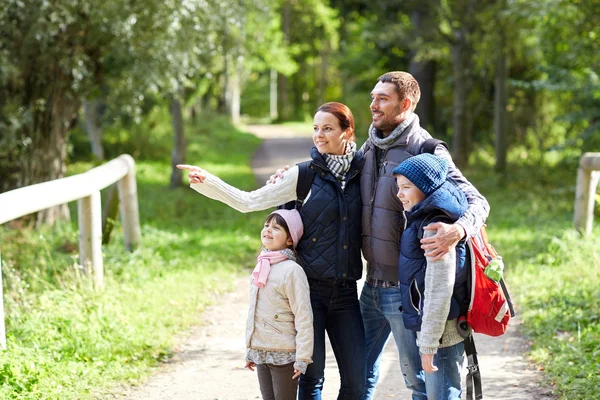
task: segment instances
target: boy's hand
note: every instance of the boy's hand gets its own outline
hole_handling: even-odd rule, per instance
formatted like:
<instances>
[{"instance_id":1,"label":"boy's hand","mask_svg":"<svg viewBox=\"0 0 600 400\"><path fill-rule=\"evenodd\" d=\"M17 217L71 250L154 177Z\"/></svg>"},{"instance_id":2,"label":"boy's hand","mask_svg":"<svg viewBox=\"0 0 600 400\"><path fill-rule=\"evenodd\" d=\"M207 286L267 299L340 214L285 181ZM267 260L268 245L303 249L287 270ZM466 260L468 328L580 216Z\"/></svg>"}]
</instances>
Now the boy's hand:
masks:
<instances>
[{"instance_id":1,"label":"boy's hand","mask_svg":"<svg viewBox=\"0 0 600 400\"><path fill-rule=\"evenodd\" d=\"M301 375L301 371L300 371L296 369L294 369L294 376L293 374L292 379L296 379L297 378Z\"/></svg>"},{"instance_id":2,"label":"boy's hand","mask_svg":"<svg viewBox=\"0 0 600 400\"><path fill-rule=\"evenodd\" d=\"M277 170L275 174L271 175L267 181L266 184L273 184L277 182L275 181L279 178L283 179L284 177L284 172L290 169L290 166L288 165L284 166L286 167Z\"/></svg>"},{"instance_id":3,"label":"boy's hand","mask_svg":"<svg viewBox=\"0 0 600 400\"><path fill-rule=\"evenodd\" d=\"M189 183L192 184L197 183L201 183L205 180L206 176L206 171L196 166L189 165L183 164L178 164L176 167L179 169L185 170L189 171L188 177L189 179Z\"/></svg>"},{"instance_id":4,"label":"boy's hand","mask_svg":"<svg viewBox=\"0 0 600 400\"><path fill-rule=\"evenodd\" d=\"M438 369L433 363L434 358L434 354L421 354L422 368L423 366L424 371L431 373L434 372L438 371Z\"/></svg>"},{"instance_id":5,"label":"boy's hand","mask_svg":"<svg viewBox=\"0 0 600 400\"><path fill-rule=\"evenodd\" d=\"M254 367L256 367L256 363L248 361L247 360L245 367L247 369L251 371L254 371Z\"/></svg>"},{"instance_id":6,"label":"boy's hand","mask_svg":"<svg viewBox=\"0 0 600 400\"><path fill-rule=\"evenodd\" d=\"M433 257L433 261L438 261L451 251L455 249L456 245L466 234L464 228L458 224L448 224L441 222L435 222L424 227L424 230L437 230L436 234L433 236L421 239L421 248L425 250L425 257Z\"/></svg>"}]
</instances>

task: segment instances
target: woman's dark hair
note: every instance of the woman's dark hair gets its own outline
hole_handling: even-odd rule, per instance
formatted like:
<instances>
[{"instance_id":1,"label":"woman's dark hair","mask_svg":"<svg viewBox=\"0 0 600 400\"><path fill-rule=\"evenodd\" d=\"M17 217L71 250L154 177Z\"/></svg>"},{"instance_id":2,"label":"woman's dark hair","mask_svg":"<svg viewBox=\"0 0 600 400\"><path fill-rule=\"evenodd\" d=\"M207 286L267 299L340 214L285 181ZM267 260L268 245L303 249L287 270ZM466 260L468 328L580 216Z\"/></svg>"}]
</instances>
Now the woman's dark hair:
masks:
<instances>
[{"instance_id":1,"label":"woman's dark hair","mask_svg":"<svg viewBox=\"0 0 600 400\"><path fill-rule=\"evenodd\" d=\"M283 217L279 214L277 213L273 213L269 215L265 221L265 224L269 223L274 220L276 224L280 225L285 231L287 235L287 237L291 239L291 235L287 223ZM292 248L293 248L293 244L287 247Z\"/></svg>"},{"instance_id":2,"label":"woman's dark hair","mask_svg":"<svg viewBox=\"0 0 600 400\"><path fill-rule=\"evenodd\" d=\"M348 131L349 135L348 141L356 142L355 133L355 127L354 118L352 113L350 109L345 105L341 103L337 102L329 102L320 106L315 112L315 115L318 111L329 113L335 116L338 120L343 131Z\"/></svg>"}]
</instances>

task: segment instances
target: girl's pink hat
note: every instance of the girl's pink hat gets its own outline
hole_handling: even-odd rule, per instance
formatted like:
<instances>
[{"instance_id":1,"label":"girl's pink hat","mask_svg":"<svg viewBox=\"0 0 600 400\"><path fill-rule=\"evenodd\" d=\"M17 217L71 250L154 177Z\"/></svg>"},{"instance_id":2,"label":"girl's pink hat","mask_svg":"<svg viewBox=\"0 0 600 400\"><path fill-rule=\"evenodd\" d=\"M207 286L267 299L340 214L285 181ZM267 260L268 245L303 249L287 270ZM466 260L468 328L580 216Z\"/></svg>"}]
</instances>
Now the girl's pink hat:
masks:
<instances>
[{"instance_id":1,"label":"girl's pink hat","mask_svg":"<svg viewBox=\"0 0 600 400\"><path fill-rule=\"evenodd\" d=\"M291 238L293 242L293 246L295 249L299 241L303 234L303 224L299 213L296 209L290 210L282 209L278 209L271 214L278 214L285 220L289 230Z\"/></svg>"}]
</instances>

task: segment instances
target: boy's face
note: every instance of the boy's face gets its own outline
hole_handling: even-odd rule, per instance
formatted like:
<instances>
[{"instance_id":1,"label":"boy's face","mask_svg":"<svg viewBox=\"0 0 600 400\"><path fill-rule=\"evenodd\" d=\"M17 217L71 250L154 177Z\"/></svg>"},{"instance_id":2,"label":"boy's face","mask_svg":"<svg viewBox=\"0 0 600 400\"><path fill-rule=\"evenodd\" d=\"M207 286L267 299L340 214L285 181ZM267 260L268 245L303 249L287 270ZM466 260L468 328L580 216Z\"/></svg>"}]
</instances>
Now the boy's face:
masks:
<instances>
[{"instance_id":1,"label":"boy's face","mask_svg":"<svg viewBox=\"0 0 600 400\"><path fill-rule=\"evenodd\" d=\"M426 198L426 195L419 189L410 181L405 177L401 175L397 175L396 178L398 189L397 197L401 202L405 211L409 211L416 205Z\"/></svg>"}]
</instances>

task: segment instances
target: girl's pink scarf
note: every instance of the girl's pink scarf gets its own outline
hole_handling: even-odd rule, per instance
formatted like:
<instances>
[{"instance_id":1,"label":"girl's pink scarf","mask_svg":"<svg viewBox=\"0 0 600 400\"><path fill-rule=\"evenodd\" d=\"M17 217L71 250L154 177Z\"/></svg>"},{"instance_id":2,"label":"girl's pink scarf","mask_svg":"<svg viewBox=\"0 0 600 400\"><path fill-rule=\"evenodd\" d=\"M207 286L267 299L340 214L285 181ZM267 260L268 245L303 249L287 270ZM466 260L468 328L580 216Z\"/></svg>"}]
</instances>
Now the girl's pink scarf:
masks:
<instances>
[{"instance_id":1,"label":"girl's pink scarf","mask_svg":"<svg viewBox=\"0 0 600 400\"><path fill-rule=\"evenodd\" d=\"M277 263L285 260L289 258L280 251L266 251L261 253L258 257L258 262L255 268L252 273L253 281L254 285L260 288L264 288L270 272L271 268L271 264Z\"/></svg>"}]
</instances>

